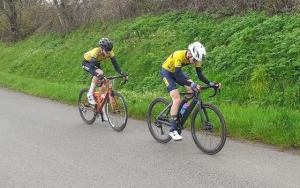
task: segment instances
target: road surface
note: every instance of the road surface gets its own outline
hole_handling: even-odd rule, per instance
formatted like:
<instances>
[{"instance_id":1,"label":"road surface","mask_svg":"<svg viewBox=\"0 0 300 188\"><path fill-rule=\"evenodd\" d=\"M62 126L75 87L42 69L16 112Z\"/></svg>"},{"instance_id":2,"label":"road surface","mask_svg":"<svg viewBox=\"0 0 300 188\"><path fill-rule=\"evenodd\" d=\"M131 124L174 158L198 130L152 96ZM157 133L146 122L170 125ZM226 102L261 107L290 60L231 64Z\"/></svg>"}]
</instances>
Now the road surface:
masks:
<instances>
[{"instance_id":1,"label":"road surface","mask_svg":"<svg viewBox=\"0 0 300 188\"><path fill-rule=\"evenodd\" d=\"M148 129L146 122L133 119L129 119L127 127L121 132L116 132L106 123L102 123L98 118L93 125L86 125L81 119L77 107L59 103L51 100L36 97L1 88L0 93L0 112L1 116L0 123L0 188L46 188L50 187L75 188L101 187L106 188L159 188L163 187L214 188L300 188L300 155L296 152L282 152L271 147L228 139L223 149L217 154L212 156L202 153L193 142L190 132L183 131L183 141L179 142L171 141L166 144L157 143L152 137Z\"/></svg>"}]
</instances>

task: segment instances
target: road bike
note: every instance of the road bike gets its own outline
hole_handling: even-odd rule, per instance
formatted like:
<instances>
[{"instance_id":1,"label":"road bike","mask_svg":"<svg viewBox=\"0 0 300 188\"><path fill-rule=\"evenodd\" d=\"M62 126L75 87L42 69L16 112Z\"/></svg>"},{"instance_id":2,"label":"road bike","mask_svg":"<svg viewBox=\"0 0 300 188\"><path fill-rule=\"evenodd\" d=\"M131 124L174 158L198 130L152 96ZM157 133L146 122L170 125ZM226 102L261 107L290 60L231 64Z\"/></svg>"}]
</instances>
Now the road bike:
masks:
<instances>
[{"instance_id":1,"label":"road bike","mask_svg":"<svg viewBox=\"0 0 300 188\"><path fill-rule=\"evenodd\" d=\"M123 96L118 92L113 89L114 80L118 78L123 78L123 76L109 76L111 77L106 77L101 81L98 82L96 87L94 91L94 97L97 105L90 104L88 100L87 95L89 88L82 89L79 95L78 104L79 110L81 117L86 124L92 124L95 122L96 118L101 117L102 121L104 121L103 116L104 112L107 117L108 121L110 125L114 130L119 132L123 130L126 126L128 118L128 111L126 102ZM106 94L101 94L100 89L104 83L106 90ZM120 85L123 85L128 81L124 79L124 82Z\"/></svg>"},{"instance_id":2,"label":"road bike","mask_svg":"<svg viewBox=\"0 0 300 188\"><path fill-rule=\"evenodd\" d=\"M191 123L190 130L194 141L198 148L204 153L212 155L218 153L223 147L226 141L227 133L226 125L225 120L221 112L217 107L212 104L203 101L201 96L201 92L206 89L213 88L215 92L208 97L214 97L217 93L218 90L217 87L212 87L208 86L201 86L201 91L193 91L193 93L180 93L181 96L185 96L183 100L187 101L191 101L188 108L186 110L183 115L180 114L180 110L182 106L180 106L177 116L177 132L181 135L185 122L192 113L191 119ZM155 98L150 104L148 109L147 120L149 130L151 134L157 142L161 143L165 143L169 142L172 138L168 134L170 130L171 124L171 117L170 112L172 104L173 103L164 98Z\"/></svg>"}]
</instances>

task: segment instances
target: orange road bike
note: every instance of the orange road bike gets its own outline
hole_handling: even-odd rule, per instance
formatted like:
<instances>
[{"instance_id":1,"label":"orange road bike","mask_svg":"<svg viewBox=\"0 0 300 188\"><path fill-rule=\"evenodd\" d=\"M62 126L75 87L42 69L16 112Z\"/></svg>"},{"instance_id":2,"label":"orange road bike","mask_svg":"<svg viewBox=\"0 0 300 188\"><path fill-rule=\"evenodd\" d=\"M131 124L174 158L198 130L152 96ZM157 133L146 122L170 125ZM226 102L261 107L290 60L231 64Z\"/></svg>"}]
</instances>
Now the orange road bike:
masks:
<instances>
[{"instance_id":1,"label":"orange road bike","mask_svg":"<svg viewBox=\"0 0 300 188\"><path fill-rule=\"evenodd\" d=\"M108 121L110 125L114 130L119 132L123 130L126 126L128 118L128 111L125 99L121 94L113 90L113 86L115 79L119 78L123 78L123 76L113 76L109 77L104 77L104 79L98 83L94 91L94 97L97 104L95 105L90 104L88 100L87 95L89 88L82 89L79 95L78 104L79 110L81 117L86 124L92 124L95 122L96 118L101 117L102 121L104 121L103 117L103 113L105 113L107 117ZM100 94L100 87L105 83L106 93L104 94ZM122 85L124 85L127 81L125 79Z\"/></svg>"},{"instance_id":2,"label":"orange road bike","mask_svg":"<svg viewBox=\"0 0 300 188\"><path fill-rule=\"evenodd\" d=\"M203 102L200 94L203 90L211 88L210 86L202 86L200 91L195 92L191 93L180 93L180 95L185 96L187 101L191 100L189 106L181 116L180 112L181 107L180 106L177 116L177 131L180 135L184 128L184 124L190 115L191 113L191 125L190 130L194 141L198 148L203 152L210 155L218 153L223 147L225 143L227 134L225 120L220 110L215 106L209 103ZM170 130L171 123L171 117L170 112L172 104L173 103L164 98L156 98L150 103L148 110L147 120L149 129L151 134L157 142L161 143L165 143L169 142L172 138L168 134ZM209 97L215 96L217 92L217 88L212 88L216 91Z\"/></svg>"}]
</instances>

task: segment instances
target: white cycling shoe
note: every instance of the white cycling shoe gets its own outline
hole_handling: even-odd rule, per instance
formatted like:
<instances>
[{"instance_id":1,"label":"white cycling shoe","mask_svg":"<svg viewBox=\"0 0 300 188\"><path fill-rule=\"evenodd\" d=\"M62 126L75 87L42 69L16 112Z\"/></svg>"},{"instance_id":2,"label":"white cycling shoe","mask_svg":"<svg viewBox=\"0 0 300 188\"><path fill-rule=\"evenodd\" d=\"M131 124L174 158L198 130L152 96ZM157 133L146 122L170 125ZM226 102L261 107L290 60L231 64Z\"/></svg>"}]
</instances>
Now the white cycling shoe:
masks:
<instances>
[{"instance_id":1,"label":"white cycling shoe","mask_svg":"<svg viewBox=\"0 0 300 188\"><path fill-rule=\"evenodd\" d=\"M175 130L171 132L169 132L169 134L172 138L174 141L181 141L183 137L181 135L177 134L179 133Z\"/></svg>"},{"instance_id":2,"label":"white cycling shoe","mask_svg":"<svg viewBox=\"0 0 300 188\"><path fill-rule=\"evenodd\" d=\"M90 104L95 105L96 104L93 94L94 93L90 94L88 92L87 97L88 99Z\"/></svg>"}]
</instances>

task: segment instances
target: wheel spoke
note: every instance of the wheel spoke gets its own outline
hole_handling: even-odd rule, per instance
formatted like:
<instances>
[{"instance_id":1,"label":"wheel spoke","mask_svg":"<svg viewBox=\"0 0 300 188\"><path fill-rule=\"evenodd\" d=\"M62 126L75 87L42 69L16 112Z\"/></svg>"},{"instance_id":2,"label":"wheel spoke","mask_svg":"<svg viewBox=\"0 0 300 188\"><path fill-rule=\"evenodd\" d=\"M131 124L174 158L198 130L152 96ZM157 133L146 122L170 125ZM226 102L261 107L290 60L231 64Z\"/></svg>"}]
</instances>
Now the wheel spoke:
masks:
<instances>
[{"instance_id":1,"label":"wheel spoke","mask_svg":"<svg viewBox=\"0 0 300 188\"><path fill-rule=\"evenodd\" d=\"M122 95L116 92L114 92L113 96L110 98L112 99L107 101L105 108L105 113L107 113L108 120L111 127L116 131L122 131L126 126L128 118L128 113L127 106L125 100Z\"/></svg>"},{"instance_id":2,"label":"wheel spoke","mask_svg":"<svg viewBox=\"0 0 300 188\"><path fill-rule=\"evenodd\" d=\"M86 124L90 124L94 123L94 122L96 118L96 109L94 105L89 104L87 98L87 94L89 89L87 87L80 92L78 102L79 114L80 112L81 117Z\"/></svg>"},{"instance_id":3,"label":"wheel spoke","mask_svg":"<svg viewBox=\"0 0 300 188\"><path fill-rule=\"evenodd\" d=\"M215 154L219 152L223 147L225 143L226 139L226 127L225 123L224 118L219 110L214 106L210 104L205 103L204 105L203 103L204 110L202 111L203 115L204 121L202 121L201 116L198 109L195 111L192 117L192 127L191 131L195 142L199 149L208 154Z\"/></svg>"}]
</instances>

